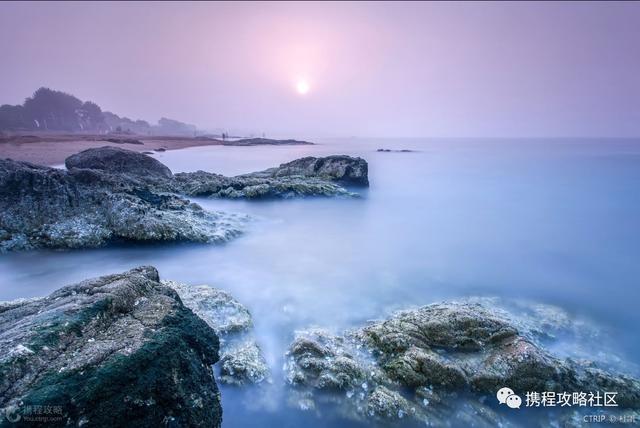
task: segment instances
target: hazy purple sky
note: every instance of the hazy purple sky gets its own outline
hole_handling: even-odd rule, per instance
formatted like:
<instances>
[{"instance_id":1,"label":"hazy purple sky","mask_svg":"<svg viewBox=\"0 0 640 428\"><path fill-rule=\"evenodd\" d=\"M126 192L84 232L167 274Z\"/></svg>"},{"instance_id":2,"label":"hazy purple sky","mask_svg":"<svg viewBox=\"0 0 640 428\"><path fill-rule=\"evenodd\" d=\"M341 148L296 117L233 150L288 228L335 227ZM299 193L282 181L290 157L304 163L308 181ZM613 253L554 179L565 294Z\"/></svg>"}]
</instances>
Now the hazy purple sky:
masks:
<instances>
[{"instance_id":1,"label":"hazy purple sky","mask_svg":"<svg viewBox=\"0 0 640 428\"><path fill-rule=\"evenodd\" d=\"M190 122L204 128L223 128L296 135L427 136L640 136L640 3L391 3L42 3L0 3L0 103L18 104L40 86L63 90L122 115L155 122L162 115ZM311 90L303 96L294 91L297 80L306 78Z\"/></svg>"}]
</instances>

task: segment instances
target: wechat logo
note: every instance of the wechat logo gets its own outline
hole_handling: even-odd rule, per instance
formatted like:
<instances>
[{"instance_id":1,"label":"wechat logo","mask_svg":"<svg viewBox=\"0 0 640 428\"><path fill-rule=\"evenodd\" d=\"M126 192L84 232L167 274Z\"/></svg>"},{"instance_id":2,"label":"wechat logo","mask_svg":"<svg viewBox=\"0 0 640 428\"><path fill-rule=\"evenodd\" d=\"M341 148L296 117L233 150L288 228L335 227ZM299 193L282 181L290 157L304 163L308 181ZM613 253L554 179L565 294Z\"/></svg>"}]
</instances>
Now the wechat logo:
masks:
<instances>
[{"instance_id":1,"label":"wechat logo","mask_svg":"<svg viewBox=\"0 0 640 428\"><path fill-rule=\"evenodd\" d=\"M503 387L497 392L496 396L500 404L506 404L510 408L515 409L519 409L522 403L520 396L516 395L513 390L507 387Z\"/></svg>"}]
</instances>

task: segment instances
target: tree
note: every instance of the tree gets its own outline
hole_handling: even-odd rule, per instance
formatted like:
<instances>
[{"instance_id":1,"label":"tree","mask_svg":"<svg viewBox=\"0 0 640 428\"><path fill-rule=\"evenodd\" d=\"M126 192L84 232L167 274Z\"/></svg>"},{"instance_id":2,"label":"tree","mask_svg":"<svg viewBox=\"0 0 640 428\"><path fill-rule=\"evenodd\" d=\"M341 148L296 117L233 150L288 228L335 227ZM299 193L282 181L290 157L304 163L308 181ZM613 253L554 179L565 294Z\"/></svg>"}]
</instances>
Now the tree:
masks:
<instances>
[{"instance_id":1,"label":"tree","mask_svg":"<svg viewBox=\"0 0 640 428\"><path fill-rule=\"evenodd\" d=\"M0 108L0 129L9 130L29 129L34 126L28 122L25 117L24 111L24 107L20 105L13 106L11 105L2 105Z\"/></svg>"},{"instance_id":2,"label":"tree","mask_svg":"<svg viewBox=\"0 0 640 428\"><path fill-rule=\"evenodd\" d=\"M86 131L89 130L97 131L101 131L106 129L106 125L104 117L101 108L96 104L92 102L88 101L83 103L81 108L77 112L79 116L80 120L81 128Z\"/></svg>"},{"instance_id":3,"label":"tree","mask_svg":"<svg viewBox=\"0 0 640 428\"><path fill-rule=\"evenodd\" d=\"M37 129L52 130L58 130L73 131L81 129L81 125L78 112L81 108L83 104L78 98L60 91L56 91L42 87L36 91L32 97L26 99L24 103L24 107L27 119L35 121Z\"/></svg>"}]
</instances>

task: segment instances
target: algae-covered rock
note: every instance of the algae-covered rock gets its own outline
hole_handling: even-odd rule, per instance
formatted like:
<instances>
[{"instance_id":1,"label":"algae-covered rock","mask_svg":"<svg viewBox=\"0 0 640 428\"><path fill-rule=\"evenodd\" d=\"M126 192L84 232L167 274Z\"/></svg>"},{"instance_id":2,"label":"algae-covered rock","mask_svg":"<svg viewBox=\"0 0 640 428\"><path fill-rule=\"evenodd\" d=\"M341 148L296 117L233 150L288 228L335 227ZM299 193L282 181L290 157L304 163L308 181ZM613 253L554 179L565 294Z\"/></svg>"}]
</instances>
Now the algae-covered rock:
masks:
<instances>
[{"instance_id":1,"label":"algae-covered rock","mask_svg":"<svg viewBox=\"0 0 640 428\"><path fill-rule=\"evenodd\" d=\"M218 391L211 367L218 359L218 339L214 331L183 304L175 291L159 282L158 273L153 267L142 267L120 274L104 276L67 286L43 298L1 305L0 312L0 405L21 425L29 425L33 406L59 409L47 421L48 426L184 426L221 426L221 410Z\"/></svg>"},{"instance_id":2,"label":"algae-covered rock","mask_svg":"<svg viewBox=\"0 0 640 428\"><path fill-rule=\"evenodd\" d=\"M496 391L507 385L523 397L527 391L616 391L619 408L637 408L640 404L640 382L633 377L605 370L592 363L556 355L543 344L558 333L575 334L576 330L567 315L556 308L536 305L519 317L497 304L498 299L469 299L465 301L439 303L396 313L384 320L372 322L361 328L334 335L314 329L297 333L287 352L286 377L296 390L295 395L314 403L313 408L317 408L316 401L326 402L327 398L316 391L345 391L348 405L341 403L339 407L342 413L359 420L376 419L398 419L400 413L404 417L437 425L449 423L453 414L459 424L472 423L479 426L509 425L506 420L483 402L487 399L494 400ZM543 326L555 325L552 334L542 334Z\"/></svg>"}]
</instances>

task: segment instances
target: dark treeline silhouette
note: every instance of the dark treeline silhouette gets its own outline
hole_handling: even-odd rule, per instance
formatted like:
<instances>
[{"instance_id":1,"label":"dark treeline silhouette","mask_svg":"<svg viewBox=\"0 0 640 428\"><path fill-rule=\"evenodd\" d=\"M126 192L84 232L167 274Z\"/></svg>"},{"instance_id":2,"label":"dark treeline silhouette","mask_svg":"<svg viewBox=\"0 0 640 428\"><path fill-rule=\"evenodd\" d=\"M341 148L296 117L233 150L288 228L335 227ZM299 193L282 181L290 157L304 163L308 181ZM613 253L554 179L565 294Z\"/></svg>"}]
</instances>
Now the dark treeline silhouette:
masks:
<instances>
[{"instance_id":1,"label":"dark treeline silhouette","mask_svg":"<svg viewBox=\"0 0 640 428\"><path fill-rule=\"evenodd\" d=\"M0 130L9 131L54 131L108 133L125 133L165 135L185 135L194 136L197 127L171 119L161 118L157 125L151 125L143 120L132 120L126 117L122 117L110 112L103 112L97 104L90 101L83 102L74 96L61 91L57 91L42 87L38 90L21 105L0 105Z\"/></svg>"}]
</instances>

